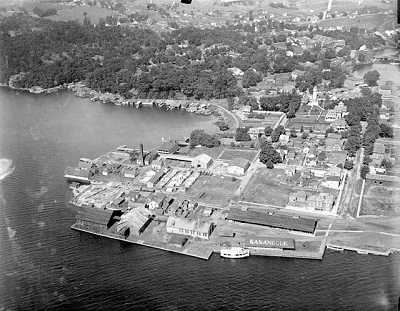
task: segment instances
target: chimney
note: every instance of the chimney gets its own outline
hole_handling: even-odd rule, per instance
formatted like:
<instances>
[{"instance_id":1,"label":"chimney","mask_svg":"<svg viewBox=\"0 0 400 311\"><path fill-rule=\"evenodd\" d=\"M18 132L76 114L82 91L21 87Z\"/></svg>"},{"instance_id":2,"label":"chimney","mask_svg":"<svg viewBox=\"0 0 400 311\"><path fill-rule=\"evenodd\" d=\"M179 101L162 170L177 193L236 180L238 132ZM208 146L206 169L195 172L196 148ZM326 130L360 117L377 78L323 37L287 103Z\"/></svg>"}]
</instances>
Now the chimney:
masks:
<instances>
[{"instance_id":1,"label":"chimney","mask_svg":"<svg viewBox=\"0 0 400 311\"><path fill-rule=\"evenodd\" d=\"M140 143L140 153L139 157L140 155L141 166L144 166L144 156L143 145L144 144Z\"/></svg>"}]
</instances>

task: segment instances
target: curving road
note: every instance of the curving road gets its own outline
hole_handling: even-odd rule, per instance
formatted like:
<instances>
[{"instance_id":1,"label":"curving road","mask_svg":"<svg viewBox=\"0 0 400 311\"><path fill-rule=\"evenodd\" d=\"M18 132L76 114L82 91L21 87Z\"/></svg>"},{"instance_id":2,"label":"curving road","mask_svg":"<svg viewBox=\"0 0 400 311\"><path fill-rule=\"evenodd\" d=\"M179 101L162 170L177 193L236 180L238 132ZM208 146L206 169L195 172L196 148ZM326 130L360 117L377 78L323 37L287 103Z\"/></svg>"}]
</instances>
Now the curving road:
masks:
<instances>
[{"instance_id":1,"label":"curving road","mask_svg":"<svg viewBox=\"0 0 400 311\"><path fill-rule=\"evenodd\" d=\"M240 121L237 116L224 107L218 104L214 103L210 104L214 106L215 106L221 109L231 116L234 120L235 122L235 126L236 128L240 127Z\"/></svg>"}]
</instances>

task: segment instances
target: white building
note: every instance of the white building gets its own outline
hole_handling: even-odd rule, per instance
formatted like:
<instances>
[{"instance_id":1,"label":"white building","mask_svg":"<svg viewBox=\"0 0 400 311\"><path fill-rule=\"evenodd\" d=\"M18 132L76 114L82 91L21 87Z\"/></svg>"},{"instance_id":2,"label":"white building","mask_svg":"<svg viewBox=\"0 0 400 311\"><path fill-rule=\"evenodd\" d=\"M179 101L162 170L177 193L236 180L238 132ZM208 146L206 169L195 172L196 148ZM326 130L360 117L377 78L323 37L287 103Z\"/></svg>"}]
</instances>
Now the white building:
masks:
<instances>
[{"instance_id":1,"label":"white building","mask_svg":"<svg viewBox=\"0 0 400 311\"><path fill-rule=\"evenodd\" d=\"M214 227L212 222L206 221L200 221L193 219L182 218L171 216L169 217L166 224L166 229L167 233L186 235L203 239L209 239Z\"/></svg>"}]
</instances>

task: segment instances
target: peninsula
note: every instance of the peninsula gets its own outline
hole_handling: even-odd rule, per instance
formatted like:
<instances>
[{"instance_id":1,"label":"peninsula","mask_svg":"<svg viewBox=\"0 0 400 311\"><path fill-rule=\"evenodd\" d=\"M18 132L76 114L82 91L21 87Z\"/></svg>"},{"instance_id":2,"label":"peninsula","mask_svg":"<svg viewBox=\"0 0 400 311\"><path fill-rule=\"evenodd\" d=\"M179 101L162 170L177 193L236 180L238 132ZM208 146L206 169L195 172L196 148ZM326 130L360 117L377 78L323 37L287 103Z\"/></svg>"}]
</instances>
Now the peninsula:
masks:
<instances>
[{"instance_id":1,"label":"peninsula","mask_svg":"<svg viewBox=\"0 0 400 311\"><path fill-rule=\"evenodd\" d=\"M386 51L396 47L399 35L395 28L393 5L388 0L378 4L371 0L343 5L330 1L328 5L315 0L274 2L234 1L215 1L212 11L204 8L204 3L191 12L182 4L102 1L81 0L46 4L24 8L11 7L1 10L0 82L13 88L38 93L72 90L77 96L104 103L137 107L152 106L180 109L217 118L218 131L207 133L201 129L193 131L190 137L160 138L164 143L157 148L145 151L143 146L121 146L95 159L80 158L76 167L68 167L65 172L74 196L70 203L79 206L74 229L115 239L149 246L206 259L223 247L238 246L249 248L252 255L322 259L326 247L336 250L387 255L400 249L398 222L400 216L398 190L400 184L397 137L399 102L398 85L389 79L383 79L376 68L357 76L357 70L377 63L398 68L398 55Z\"/></svg>"}]
</instances>

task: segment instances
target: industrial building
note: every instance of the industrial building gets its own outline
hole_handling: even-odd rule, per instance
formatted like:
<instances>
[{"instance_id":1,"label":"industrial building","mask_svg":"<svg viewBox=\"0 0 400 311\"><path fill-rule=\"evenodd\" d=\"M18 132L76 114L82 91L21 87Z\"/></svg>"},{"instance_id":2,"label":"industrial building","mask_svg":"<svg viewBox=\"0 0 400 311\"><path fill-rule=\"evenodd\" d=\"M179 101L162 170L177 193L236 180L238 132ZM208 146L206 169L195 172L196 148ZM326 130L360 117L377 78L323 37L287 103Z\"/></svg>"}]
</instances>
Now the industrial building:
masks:
<instances>
[{"instance_id":1,"label":"industrial building","mask_svg":"<svg viewBox=\"0 0 400 311\"><path fill-rule=\"evenodd\" d=\"M295 243L294 239L288 238L269 237L251 236L246 236L245 239L245 245L247 248L256 249L264 249L285 250L295 250Z\"/></svg>"},{"instance_id":2,"label":"industrial building","mask_svg":"<svg viewBox=\"0 0 400 311\"><path fill-rule=\"evenodd\" d=\"M228 220L252 224L265 226L297 232L300 232L314 235L317 224L317 220L312 219L296 217L273 213L268 213L260 211L254 210L248 210L244 211L239 208L234 208L232 207L226 219Z\"/></svg>"},{"instance_id":3,"label":"industrial building","mask_svg":"<svg viewBox=\"0 0 400 311\"><path fill-rule=\"evenodd\" d=\"M143 233L153 219L152 215L150 214L149 210L143 207L136 207L131 210L122 216L121 219L117 225L117 231L126 238L131 235L135 235L137 236Z\"/></svg>"},{"instance_id":4,"label":"industrial building","mask_svg":"<svg viewBox=\"0 0 400 311\"><path fill-rule=\"evenodd\" d=\"M186 235L203 239L209 239L214 227L212 222L206 221L200 221L193 219L182 218L171 216L169 216L166 225L166 229L168 233L178 234L182 235Z\"/></svg>"},{"instance_id":5,"label":"industrial building","mask_svg":"<svg viewBox=\"0 0 400 311\"><path fill-rule=\"evenodd\" d=\"M211 166L212 162L212 157L209 156L205 154L201 154L192 159L192 167L197 168L207 169Z\"/></svg>"},{"instance_id":6,"label":"industrial building","mask_svg":"<svg viewBox=\"0 0 400 311\"><path fill-rule=\"evenodd\" d=\"M118 219L121 214L121 210L116 210L102 209L90 207L80 207L76 216L76 224L80 226L89 230L105 231L111 227Z\"/></svg>"}]
</instances>

